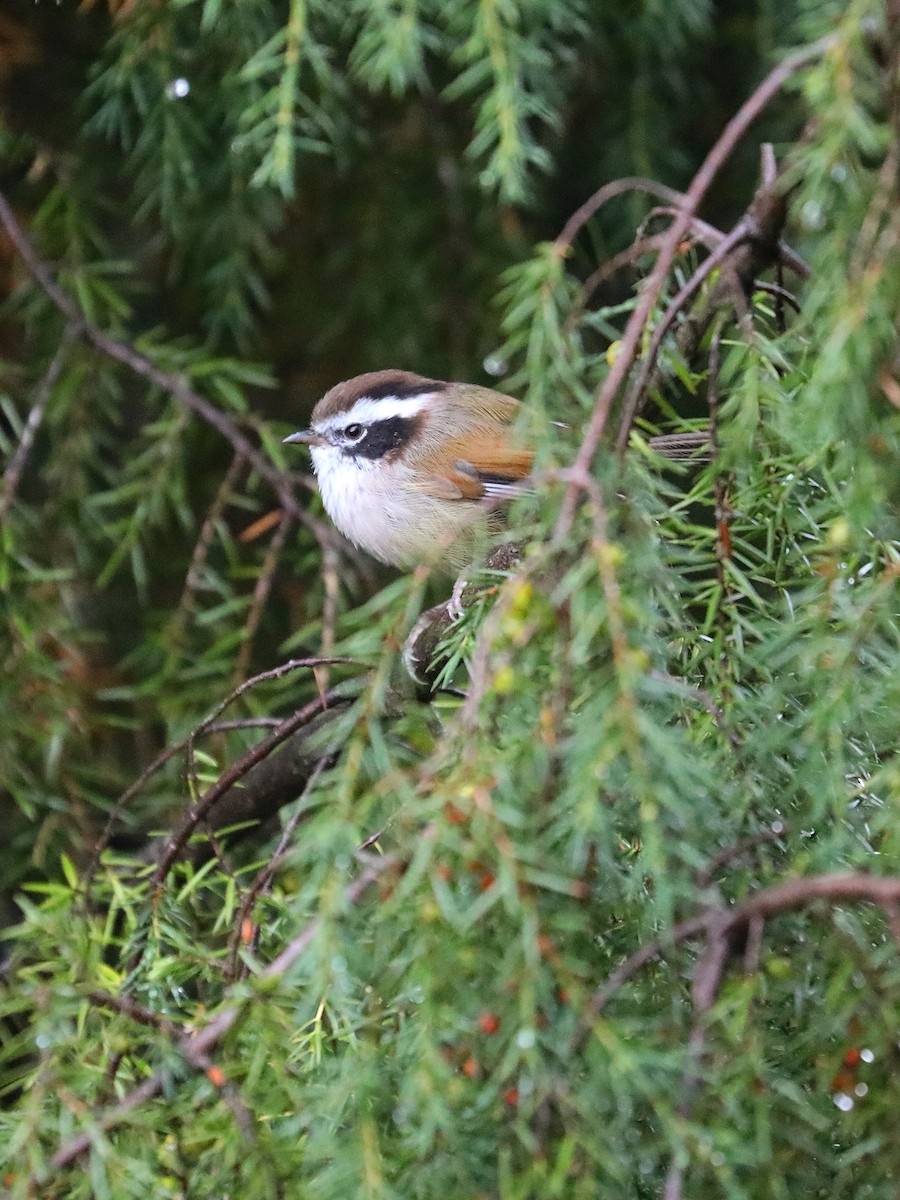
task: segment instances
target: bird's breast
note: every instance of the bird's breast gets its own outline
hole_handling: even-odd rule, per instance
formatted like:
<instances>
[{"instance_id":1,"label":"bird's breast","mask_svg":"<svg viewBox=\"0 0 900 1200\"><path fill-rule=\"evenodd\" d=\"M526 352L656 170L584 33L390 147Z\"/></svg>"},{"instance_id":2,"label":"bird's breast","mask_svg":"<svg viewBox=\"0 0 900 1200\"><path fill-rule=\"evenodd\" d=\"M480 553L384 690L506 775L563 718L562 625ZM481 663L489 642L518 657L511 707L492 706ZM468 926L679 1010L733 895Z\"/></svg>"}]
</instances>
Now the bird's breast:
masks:
<instances>
[{"instance_id":1,"label":"bird's breast","mask_svg":"<svg viewBox=\"0 0 900 1200\"><path fill-rule=\"evenodd\" d=\"M408 567L446 555L448 567L466 561L467 554L454 544L462 531L481 520L484 514L480 506L471 502L449 501L429 496L416 486L414 471L401 462L374 461L360 456L349 456L333 446L312 447L312 457L325 509L336 526L349 540L381 561L393 566Z\"/></svg>"}]
</instances>

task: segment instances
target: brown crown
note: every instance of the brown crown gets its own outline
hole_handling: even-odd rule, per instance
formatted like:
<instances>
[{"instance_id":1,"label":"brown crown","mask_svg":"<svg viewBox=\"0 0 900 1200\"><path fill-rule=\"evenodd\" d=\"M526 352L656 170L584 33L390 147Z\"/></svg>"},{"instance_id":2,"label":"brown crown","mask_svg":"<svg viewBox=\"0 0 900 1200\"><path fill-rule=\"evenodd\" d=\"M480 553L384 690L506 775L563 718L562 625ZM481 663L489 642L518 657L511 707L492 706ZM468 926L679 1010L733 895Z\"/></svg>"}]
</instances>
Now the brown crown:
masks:
<instances>
[{"instance_id":1,"label":"brown crown","mask_svg":"<svg viewBox=\"0 0 900 1200\"><path fill-rule=\"evenodd\" d=\"M407 398L427 392L437 392L445 390L449 385L442 381L430 379L408 371L390 368L359 375L334 386L317 403L312 414L313 423L349 410L357 400L366 397L375 400L386 397Z\"/></svg>"}]
</instances>

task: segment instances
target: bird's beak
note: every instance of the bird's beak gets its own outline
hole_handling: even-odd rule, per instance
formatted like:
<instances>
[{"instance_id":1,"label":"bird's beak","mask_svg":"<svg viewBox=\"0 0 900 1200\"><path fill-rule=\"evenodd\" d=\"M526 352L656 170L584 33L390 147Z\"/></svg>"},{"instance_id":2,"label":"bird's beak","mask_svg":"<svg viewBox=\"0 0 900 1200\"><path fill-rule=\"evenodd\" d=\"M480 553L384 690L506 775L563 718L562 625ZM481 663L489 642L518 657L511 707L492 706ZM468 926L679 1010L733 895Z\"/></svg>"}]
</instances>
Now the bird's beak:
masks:
<instances>
[{"instance_id":1,"label":"bird's beak","mask_svg":"<svg viewBox=\"0 0 900 1200\"><path fill-rule=\"evenodd\" d=\"M319 446L325 444L325 439L311 430L295 432L282 440L284 444L291 444L300 443L307 444L311 446Z\"/></svg>"}]
</instances>

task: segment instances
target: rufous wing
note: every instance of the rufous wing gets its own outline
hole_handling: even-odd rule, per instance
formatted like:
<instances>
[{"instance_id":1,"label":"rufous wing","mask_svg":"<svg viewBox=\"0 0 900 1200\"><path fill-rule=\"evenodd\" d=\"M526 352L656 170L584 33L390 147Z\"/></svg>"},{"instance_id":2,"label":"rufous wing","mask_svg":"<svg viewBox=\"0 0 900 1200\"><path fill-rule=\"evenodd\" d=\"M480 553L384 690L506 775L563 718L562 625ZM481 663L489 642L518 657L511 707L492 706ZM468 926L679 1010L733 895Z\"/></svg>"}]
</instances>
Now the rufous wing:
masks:
<instances>
[{"instance_id":1,"label":"rufous wing","mask_svg":"<svg viewBox=\"0 0 900 1200\"><path fill-rule=\"evenodd\" d=\"M441 461L421 464L426 480L422 490L438 499L469 501L481 501L486 499L507 500L526 492L529 487L528 481L534 457L532 453L502 441L488 442L481 446L477 455L472 452L471 439L465 447L461 445L441 454ZM461 451L459 457L452 457L454 449Z\"/></svg>"}]
</instances>

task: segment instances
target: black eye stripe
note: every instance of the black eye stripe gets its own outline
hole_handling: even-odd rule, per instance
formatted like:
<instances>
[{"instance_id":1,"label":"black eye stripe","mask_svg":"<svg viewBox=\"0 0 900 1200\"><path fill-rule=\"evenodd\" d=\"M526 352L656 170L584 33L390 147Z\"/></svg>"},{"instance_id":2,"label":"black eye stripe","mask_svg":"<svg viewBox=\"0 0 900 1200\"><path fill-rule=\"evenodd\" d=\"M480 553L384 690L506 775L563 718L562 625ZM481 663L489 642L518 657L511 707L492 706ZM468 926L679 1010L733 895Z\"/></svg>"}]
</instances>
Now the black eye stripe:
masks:
<instances>
[{"instance_id":1,"label":"black eye stripe","mask_svg":"<svg viewBox=\"0 0 900 1200\"><path fill-rule=\"evenodd\" d=\"M386 455L403 447L412 435L418 422L418 417L395 416L379 420L373 421L364 427L355 423L348 426L342 431L350 440L350 444L344 448L344 453L351 457L378 460ZM361 428L363 433L358 438L349 438L350 429Z\"/></svg>"}]
</instances>

